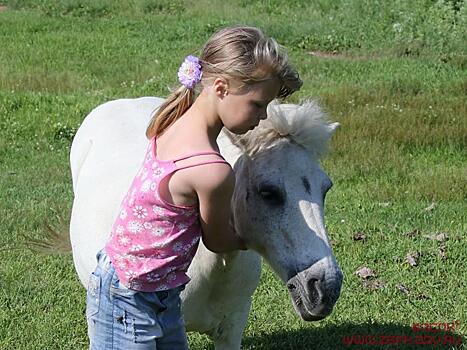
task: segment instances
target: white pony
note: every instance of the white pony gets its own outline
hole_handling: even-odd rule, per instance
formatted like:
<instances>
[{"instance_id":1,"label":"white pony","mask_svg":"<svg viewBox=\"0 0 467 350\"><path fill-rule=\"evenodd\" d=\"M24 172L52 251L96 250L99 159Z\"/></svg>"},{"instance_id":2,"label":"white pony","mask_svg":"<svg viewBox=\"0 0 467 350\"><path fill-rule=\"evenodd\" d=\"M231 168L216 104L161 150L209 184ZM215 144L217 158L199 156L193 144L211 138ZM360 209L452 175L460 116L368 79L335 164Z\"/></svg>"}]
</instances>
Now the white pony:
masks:
<instances>
[{"instance_id":1,"label":"white pony","mask_svg":"<svg viewBox=\"0 0 467 350\"><path fill-rule=\"evenodd\" d=\"M233 202L233 209L237 230L249 243L249 250L223 254L212 253L201 243L188 273L191 279L182 295L182 307L187 330L208 334L215 344L215 349L239 350L251 304L251 297L258 284L261 270L261 256L265 259L288 288L295 309L304 321L319 320L330 314L339 296L342 282L342 273L333 255L325 230L323 209L325 193L332 186L329 177L319 168L318 159L324 153L328 140L338 125L327 123L324 115L315 103L309 102L300 105L270 105L267 117L256 129L241 137L222 132L218 139L222 154L234 168L237 179ZM152 97L135 99L123 99L106 103L96 108L85 118L74 139L71 150L71 167L73 180L74 198L70 227L74 264L82 283L86 288L89 275L96 265L95 254L104 246L124 195L143 160L148 141L145 137L145 130L152 113L164 100Z\"/></svg>"}]
</instances>

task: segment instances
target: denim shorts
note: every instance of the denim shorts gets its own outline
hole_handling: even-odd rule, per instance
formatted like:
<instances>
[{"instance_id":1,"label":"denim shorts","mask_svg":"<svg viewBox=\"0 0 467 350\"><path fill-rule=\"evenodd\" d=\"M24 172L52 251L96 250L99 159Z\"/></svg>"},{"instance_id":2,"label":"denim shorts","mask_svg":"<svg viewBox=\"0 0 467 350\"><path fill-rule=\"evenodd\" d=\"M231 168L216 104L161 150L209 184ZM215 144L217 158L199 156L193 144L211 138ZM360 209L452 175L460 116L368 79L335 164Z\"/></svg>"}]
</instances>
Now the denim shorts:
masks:
<instances>
[{"instance_id":1,"label":"denim shorts","mask_svg":"<svg viewBox=\"0 0 467 350\"><path fill-rule=\"evenodd\" d=\"M121 284L108 257L102 249L97 255L98 264L95 271L91 274L88 286L87 296L86 315L88 326L88 334L90 341L90 350L189 350L185 328L181 312L180 292L184 289L184 286L165 291L151 292L143 292L129 289Z\"/></svg>"}]
</instances>

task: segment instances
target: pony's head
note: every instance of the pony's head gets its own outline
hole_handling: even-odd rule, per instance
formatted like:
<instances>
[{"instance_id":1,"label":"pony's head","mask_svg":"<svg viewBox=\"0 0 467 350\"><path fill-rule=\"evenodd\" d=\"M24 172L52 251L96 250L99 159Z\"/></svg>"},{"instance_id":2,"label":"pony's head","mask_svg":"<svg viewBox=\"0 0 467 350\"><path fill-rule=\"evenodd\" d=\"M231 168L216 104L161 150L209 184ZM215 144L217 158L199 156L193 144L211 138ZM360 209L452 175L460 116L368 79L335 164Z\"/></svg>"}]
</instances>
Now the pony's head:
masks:
<instances>
[{"instance_id":1,"label":"pony's head","mask_svg":"<svg viewBox=\"0 0 467 350\"><path fill-rule=\"evenodd\" d=\"M296 310L304 320L317 320L326 316L331 312L340 292L343 276L332 252L324 223L324 201L326 193L332 186L332 182L319 165L319 158L325 154L329 139L339 124L328 122L324 113L316 102L309 101L300 105L284 104L272 104L268 110L268 118L262 121L257 128L242 136L228 134L233 143L241 149L242 153L235 165L237 183L234 198L234 215L237 229L247 242L250 247L260 253L287 286Z\"/></svg>"}]
</instances>

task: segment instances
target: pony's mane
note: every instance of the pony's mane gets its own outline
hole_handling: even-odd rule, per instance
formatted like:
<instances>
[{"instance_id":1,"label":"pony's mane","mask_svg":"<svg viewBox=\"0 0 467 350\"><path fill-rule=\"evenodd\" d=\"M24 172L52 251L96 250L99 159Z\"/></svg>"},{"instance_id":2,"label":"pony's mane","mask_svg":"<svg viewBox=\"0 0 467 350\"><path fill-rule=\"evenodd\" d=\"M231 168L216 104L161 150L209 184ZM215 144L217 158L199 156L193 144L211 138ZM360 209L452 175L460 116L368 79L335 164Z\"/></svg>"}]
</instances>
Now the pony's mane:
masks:
<instances>
[{"instance_id":1,"label":"pony's mane","mask_svg":"<svg viewBox=\"0 0 467 350\"><path fill-rule=\"evenodd\" d=\"M287 139L303 147L309 154L315 158L319 158L326 154L330 137L339 125L339 123L329 123L325 113L316 101L308 100L298 104L284 104L272 103L268 108L268 115L266 119L261 121L257 128L243 135L235 135L231 133L227 133L233 143L240 147L244 153L249 156L253 156L259 153L263 150L271 147L281 140Z\"/></svg>"}]
</instances>

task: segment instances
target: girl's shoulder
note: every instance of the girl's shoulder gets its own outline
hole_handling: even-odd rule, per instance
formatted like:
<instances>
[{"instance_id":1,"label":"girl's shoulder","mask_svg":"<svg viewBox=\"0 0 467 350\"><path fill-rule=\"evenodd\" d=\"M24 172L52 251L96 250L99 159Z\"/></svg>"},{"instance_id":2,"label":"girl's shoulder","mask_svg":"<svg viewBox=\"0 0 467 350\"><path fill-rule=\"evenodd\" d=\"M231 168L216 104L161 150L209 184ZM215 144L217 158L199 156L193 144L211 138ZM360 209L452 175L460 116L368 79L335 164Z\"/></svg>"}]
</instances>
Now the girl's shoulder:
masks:
<instances>
[{"instance_id":1,"label":"girl's shoulder","mask_svg":"<svg viewBox=\"0 0 467 350\"><path fill-rule=\"evenodd\" d=\"M221 198L225 196L229 197L232 195L235 184L235 175L229 164L214 163L213 164L209 164L203 169L199 168L198 172L200 176L194 176L192 181L194 189L197 191L198 197L213 198Z\"/></svg>"}]
</instances>

